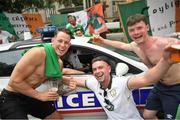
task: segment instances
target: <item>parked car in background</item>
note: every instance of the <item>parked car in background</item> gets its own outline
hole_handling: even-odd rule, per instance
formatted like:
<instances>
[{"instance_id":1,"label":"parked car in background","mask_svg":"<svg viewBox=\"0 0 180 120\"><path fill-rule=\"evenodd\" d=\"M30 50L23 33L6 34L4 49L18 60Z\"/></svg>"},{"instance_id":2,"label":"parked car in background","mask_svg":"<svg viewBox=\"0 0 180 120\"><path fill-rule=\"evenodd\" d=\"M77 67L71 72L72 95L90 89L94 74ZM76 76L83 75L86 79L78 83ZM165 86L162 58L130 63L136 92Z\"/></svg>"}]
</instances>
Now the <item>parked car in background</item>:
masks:
<instances>
[{"instance_id":1,"label":"parked car in background","mask_svg":"<svg viewBox=\"0 0 180 120\"><path fill-rule=\"evenodd\" d=\"M72 64L77 63L76 59L79 59L78 60L84 69L85 74L70 75L78 77L82 79L89 79L93 77L90 64L92 59L96 56L103 55L109 58L112 64L112 75L123 75L138 74L143 72L147 70L147 67L143 63L139 62L136 56L129 52L121 50L114 52L115 49L108 49L104 47L92 44L88 42L80 41L81 40L71 39L71 46L66 55L62 58L64 63L64 67L75 69L81 69L75 65ZM107 118L103 110L94 93L90 90L83 88L79 87L74 91L59 97L59 100L54 104L60 113L64 114L65 118L82 119L82 118L97 119L102 119ZM21 54L25 49L29 49L39 44L43 43L43 41L37 40L28 40L26 41L18 42L7 44L0 45L0 92L6 86L9 80L12 71L17 62L21 58ZM141 88L133 91L133 96L138 108L143 108L144 104L149 92L152 88L152 86ZM47 89L48 83L46 82L40 86L37 90L42 90ZM76 53L75 59L70 59L70 55L72 55L72 53ZM122 63L127 65L127 67L120 66ZM118 65L118 68L115 67Z\"/></svg>"}]
</instances>

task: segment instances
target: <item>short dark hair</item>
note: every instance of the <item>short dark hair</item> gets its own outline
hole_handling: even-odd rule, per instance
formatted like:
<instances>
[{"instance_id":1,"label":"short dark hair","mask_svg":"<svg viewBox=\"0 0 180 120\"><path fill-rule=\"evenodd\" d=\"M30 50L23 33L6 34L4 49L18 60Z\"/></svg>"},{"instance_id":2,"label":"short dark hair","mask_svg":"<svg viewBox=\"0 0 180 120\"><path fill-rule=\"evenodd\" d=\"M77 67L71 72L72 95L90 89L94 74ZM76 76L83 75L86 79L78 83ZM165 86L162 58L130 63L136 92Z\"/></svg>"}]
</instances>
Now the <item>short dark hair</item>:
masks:
<instances>
[{"instance_id":1,"label":"short dark hair","mask_svg":"<svg viewBox=\"0 0 180 120\"><path fill-rule=\"evenodd\" d=\"M75 32L79 31L83 32L82 31L80 28L77 28L76 30L75 28Z\"/></svg>"},{"instance_id":2,"label":"short dark hair","mask_svg":"<svg viewBox=\"0 0 180 120\"><path fill-rule=\"evenodd\" d=\"M141 21L142 21L147 25L148 24L146 19L144 15L142 14L135 14L130 16L127 18L127 20L126 25L129 26L131 26Z\"/></svg>"},{"instance_id":3,"label":"short dark hair","mask_svg":"<svg viewBox=\"0 0 180 120\"><path fill-rule=\"evenodd\" d=\"M76 17L72 15L68 15L67 18L73 17L76 21Z\"/></svg>"},{"instance_id":4,"label":"short dark hair","mask_svg":"<svg viewBox=\"0 0 180 120\"><path fill-rule=\"evenodd\" d=\"M70 37L70 33L68 29L64 28L58 28L55 34L55 36L56 36L58 32L63 32L69 35Z\"/></svg>"},{"instance_id":5,"label":"short dark hair","mask_svg":"<svg viewBox=\"0 0 180 120\"><path fill-rule=\"evenodd\" d=\"M91 62L91 64L92 64L97 61L103 61L107 63L107 64L111 66L112 65L111 60L108 60L110 59L105 56L98 56L94 58L93 58Z\"/></svg>"}]
</instances>

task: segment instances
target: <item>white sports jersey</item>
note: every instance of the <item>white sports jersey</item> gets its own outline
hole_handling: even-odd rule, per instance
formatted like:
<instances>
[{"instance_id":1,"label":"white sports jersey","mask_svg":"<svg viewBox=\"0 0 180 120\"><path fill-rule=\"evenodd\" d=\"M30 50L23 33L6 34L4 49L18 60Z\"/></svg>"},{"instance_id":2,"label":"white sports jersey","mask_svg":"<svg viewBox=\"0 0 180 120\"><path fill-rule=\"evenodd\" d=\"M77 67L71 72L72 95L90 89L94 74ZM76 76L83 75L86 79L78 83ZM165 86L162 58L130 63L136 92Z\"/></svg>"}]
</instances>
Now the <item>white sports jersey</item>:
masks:
<instances>
[{"instance_id":1,"label":"white sports jersey","mask_svg":"<svg viewBox=\"0 0 180 120\"><path fill-rule=\"evenodd\" d=\"M86 80L86 86L94 92L99 101L101 105L105 111L108 117L108 119L114 120L125 119L143 119L140 115L137 109L133 99L132 92L127 86L128 79L131 77L124 77L120 76L122 77L113 77L109 84L107 89L105 90L102 89L100 83L95 79L91 80L93 79Z\"/></svg>"}]
</instances>

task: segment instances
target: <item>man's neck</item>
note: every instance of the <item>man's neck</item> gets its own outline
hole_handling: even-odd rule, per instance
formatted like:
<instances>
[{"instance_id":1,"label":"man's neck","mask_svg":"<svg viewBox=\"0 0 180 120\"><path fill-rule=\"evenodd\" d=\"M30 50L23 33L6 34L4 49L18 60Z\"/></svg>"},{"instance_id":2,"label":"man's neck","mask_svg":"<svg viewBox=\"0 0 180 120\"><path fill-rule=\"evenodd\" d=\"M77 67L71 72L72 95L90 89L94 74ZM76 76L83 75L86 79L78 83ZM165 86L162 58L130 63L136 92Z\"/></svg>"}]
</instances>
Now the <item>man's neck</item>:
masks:
<instances>
[{"instance_id":1,"label":"man's neck","mask_svg":"<svg viewBox=\"0 0 180 120\"><path fill-rule=\"evenodd\" d=\"M144 48L148 49L149 48L153 45L154 41L154 39L148 36L143 42L138 44L139 47L143 49Z\"/></svg>"},{"instance_id":2,"label":"man's neck","mask_svg":"<svg viewBox=\"0 0 180 120\"><path fill-rule=\"evenodd\" d=\"M111 87L112 79L112 77L110 75L109 77L106 81L105 79L104 82L100 83L102 88L102 89L106 89Z\"/></svg>"},{"instance_id":3,"label":"man's neck","mask_svg":"<svg viewBox=\"0 0 180 120\"><path fill-rule=\"evenodd\" d=\"M74 26L72 27L76 27L77 24L75 23L70 25Z\"/></svg>"}]
</instances>

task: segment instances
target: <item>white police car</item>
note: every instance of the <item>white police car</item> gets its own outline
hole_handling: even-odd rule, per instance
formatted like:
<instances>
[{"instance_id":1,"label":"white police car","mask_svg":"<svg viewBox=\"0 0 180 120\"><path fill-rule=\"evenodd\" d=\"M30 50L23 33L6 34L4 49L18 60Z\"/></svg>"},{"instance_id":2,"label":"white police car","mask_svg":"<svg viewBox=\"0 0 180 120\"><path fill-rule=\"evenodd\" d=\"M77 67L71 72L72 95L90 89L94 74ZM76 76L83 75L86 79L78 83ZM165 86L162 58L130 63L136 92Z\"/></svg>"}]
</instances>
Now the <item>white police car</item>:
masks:
<instances>
[{"instance_id":1,"label":"white police car","mask_svg":"<svg viewBox=\"0 0 180 120\"><path fill-rule=\"evenodd\" d=\"M77 63L77 58L80 63L84 68L85 74L72 75L78 77L85 79L92 77L92 73L90 67L91 61L95 56L102 55L108 57L112 64L112 75L119 75L138 74L147 70L147 67L143 63L139 62L136 56L129 52L112 48L110 50L104 47L100 46L74 39L71 42L72 44L66 55L63 59L64 63L64 67L76 69L80 69L79 65L73 63ZM77 90L70 94L61 96L55 105L58 110L67 118L72 118L76 119L89 118L94 119L106 118L105 114L93 92L87 89L81 88L77 88ZM42 43L42 41L34 40L28 40L20 42L13 43L0 45L0 92L5 87L8 82L11 73L15 65L21 57L21 53L26 49L30 48L38 44ZM133 96L138 108L144 106L146 98L149 92L152 87L143 87L145 88L138 89L133 91ZM70 55L72 55L72 53L76 53L75 59L70 59ZM117 68L116 67L118 63L124 63L128 66L124 67L119 64ZM46 84L44 84L37 89L41 90L45 88ZM117 74L116 69L118 69L118 73ZM120 69L122 70L120 73Z\"/></svg>"}]
</instances>

